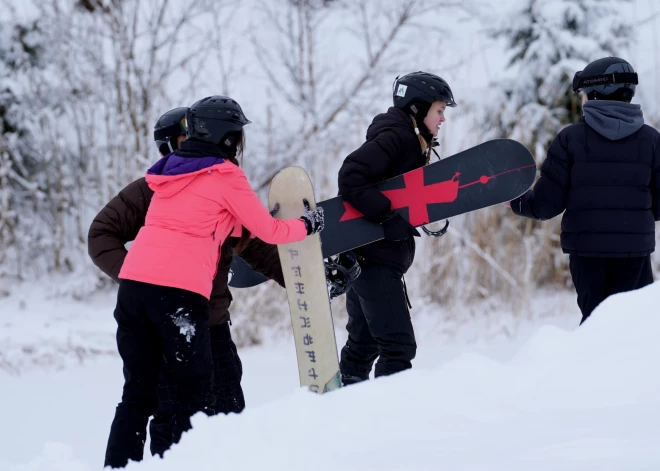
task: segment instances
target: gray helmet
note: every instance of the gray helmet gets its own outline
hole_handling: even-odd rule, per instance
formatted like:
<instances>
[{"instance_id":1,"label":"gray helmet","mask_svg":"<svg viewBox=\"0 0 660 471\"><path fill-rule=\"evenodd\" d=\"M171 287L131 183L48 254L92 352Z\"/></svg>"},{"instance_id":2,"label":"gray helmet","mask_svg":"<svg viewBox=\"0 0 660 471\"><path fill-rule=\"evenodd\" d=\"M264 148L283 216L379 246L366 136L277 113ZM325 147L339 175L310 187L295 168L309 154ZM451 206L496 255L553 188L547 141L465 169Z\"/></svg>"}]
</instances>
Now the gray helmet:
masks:
<instances>
[{"instance_id":1,"label":"gray helmet","mask_svg":"<svg viewBox=\"0 0 660 471\"><path fill-rule=\"evenodd\" d=\"M603 99L629 102L633 98L638 81L638 77L633 68L627 61L617 57L605 57L592 62L586 66L584 70L576 73L573 82L573 89L576 93L580 91L585 92L590 99Z\"/></svg>"}]
</instances>

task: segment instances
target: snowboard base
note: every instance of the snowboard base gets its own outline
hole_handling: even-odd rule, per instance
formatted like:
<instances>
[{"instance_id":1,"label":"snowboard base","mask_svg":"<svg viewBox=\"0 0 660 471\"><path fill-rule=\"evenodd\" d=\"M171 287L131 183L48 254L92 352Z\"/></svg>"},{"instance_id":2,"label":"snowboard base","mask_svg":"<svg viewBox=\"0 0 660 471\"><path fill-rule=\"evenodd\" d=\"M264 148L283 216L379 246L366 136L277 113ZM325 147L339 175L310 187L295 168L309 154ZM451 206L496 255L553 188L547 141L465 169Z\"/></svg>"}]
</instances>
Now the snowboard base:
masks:
<instances>
[{"instance_id":1,"label":"snowboard base","mask_svg":"<svg viewBox=\"0 0 660 471\"><path fill-rule=\"evenodd\" d=\"M300 385L308 387L310 391L321 394L341 387L337 349L319 234L313 234L300 242L278 245L278 251L282 267L291 317L299 371ZM292 219L300 217L304 210L303 199L307 199L311 206L315 208L315 199L311 182L306 172L301 167L289 167L280 171L273 179L269 195L269 206L271 210L279 203L279 210L274 216L279 219Z\"/></svg>"}]
</instances>

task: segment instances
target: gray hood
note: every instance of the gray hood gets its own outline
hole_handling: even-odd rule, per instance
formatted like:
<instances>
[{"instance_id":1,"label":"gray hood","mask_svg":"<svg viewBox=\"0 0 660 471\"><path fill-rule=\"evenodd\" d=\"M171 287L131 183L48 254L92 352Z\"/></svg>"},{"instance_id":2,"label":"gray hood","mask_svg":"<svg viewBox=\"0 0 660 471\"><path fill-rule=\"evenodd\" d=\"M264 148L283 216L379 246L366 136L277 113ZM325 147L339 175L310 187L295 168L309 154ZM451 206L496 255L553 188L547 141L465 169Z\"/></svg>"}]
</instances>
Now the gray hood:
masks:
<instances>
[{"instance_id":1,"label":"gray hood","mask_svg":"<svg viewBox=\"0 0 660 471\"><path fill-rule=\"evenodd\" d=\"M583 106L583 110L586 123L594 130L608 139L613 140L617 140L625 138L638 131L644 124L643 114L640 105L617 101L605 100L589 100Z\"/></svg>"}]
</instances>

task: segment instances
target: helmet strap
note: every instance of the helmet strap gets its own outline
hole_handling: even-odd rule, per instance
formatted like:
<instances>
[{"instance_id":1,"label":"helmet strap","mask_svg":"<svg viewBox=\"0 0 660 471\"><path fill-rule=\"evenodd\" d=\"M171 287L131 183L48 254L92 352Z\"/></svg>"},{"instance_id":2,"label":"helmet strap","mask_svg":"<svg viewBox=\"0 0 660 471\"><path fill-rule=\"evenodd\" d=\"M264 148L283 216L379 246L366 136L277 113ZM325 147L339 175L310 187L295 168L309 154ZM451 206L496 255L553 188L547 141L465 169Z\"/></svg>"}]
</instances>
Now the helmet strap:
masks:
<instances>
[{"instance_id":1,"label":"helmet strap","mask_svg":"<svg viewBox=\"0 0 660 471\"><path fill-rule=\"evenodd\" d=\"M594 90L586 94L589 100L603 100L618 101L630 103L634 95L632 89L628 88L620 88L607 95L604 95Z\"/></svg>"}]
</instances>

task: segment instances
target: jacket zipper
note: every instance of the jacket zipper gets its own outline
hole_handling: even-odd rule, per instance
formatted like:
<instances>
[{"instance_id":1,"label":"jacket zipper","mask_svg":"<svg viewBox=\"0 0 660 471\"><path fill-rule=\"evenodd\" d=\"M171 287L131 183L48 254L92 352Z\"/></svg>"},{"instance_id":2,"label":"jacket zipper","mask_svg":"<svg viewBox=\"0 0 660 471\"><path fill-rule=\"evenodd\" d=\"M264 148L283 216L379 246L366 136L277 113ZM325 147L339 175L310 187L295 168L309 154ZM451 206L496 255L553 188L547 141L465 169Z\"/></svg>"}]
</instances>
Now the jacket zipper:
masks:
<instances>
[{"instance_id":1,"label":"jacket zipper","mask_svg":"<svg viewBox=\"0 0 660 471\"><path fill-rule=\"evenodd\" d=\"M212 280L214 280L217 274L218 270L218 265L220 262L222 257L222 253L221 252L222 248L220 245L218 248L218 258L215 265ZM212 233L212 240L215 241L216 239L215 234L216 236L217 228L219 222L217 222L213 232Z\"/></svg>"}]
</instances>

